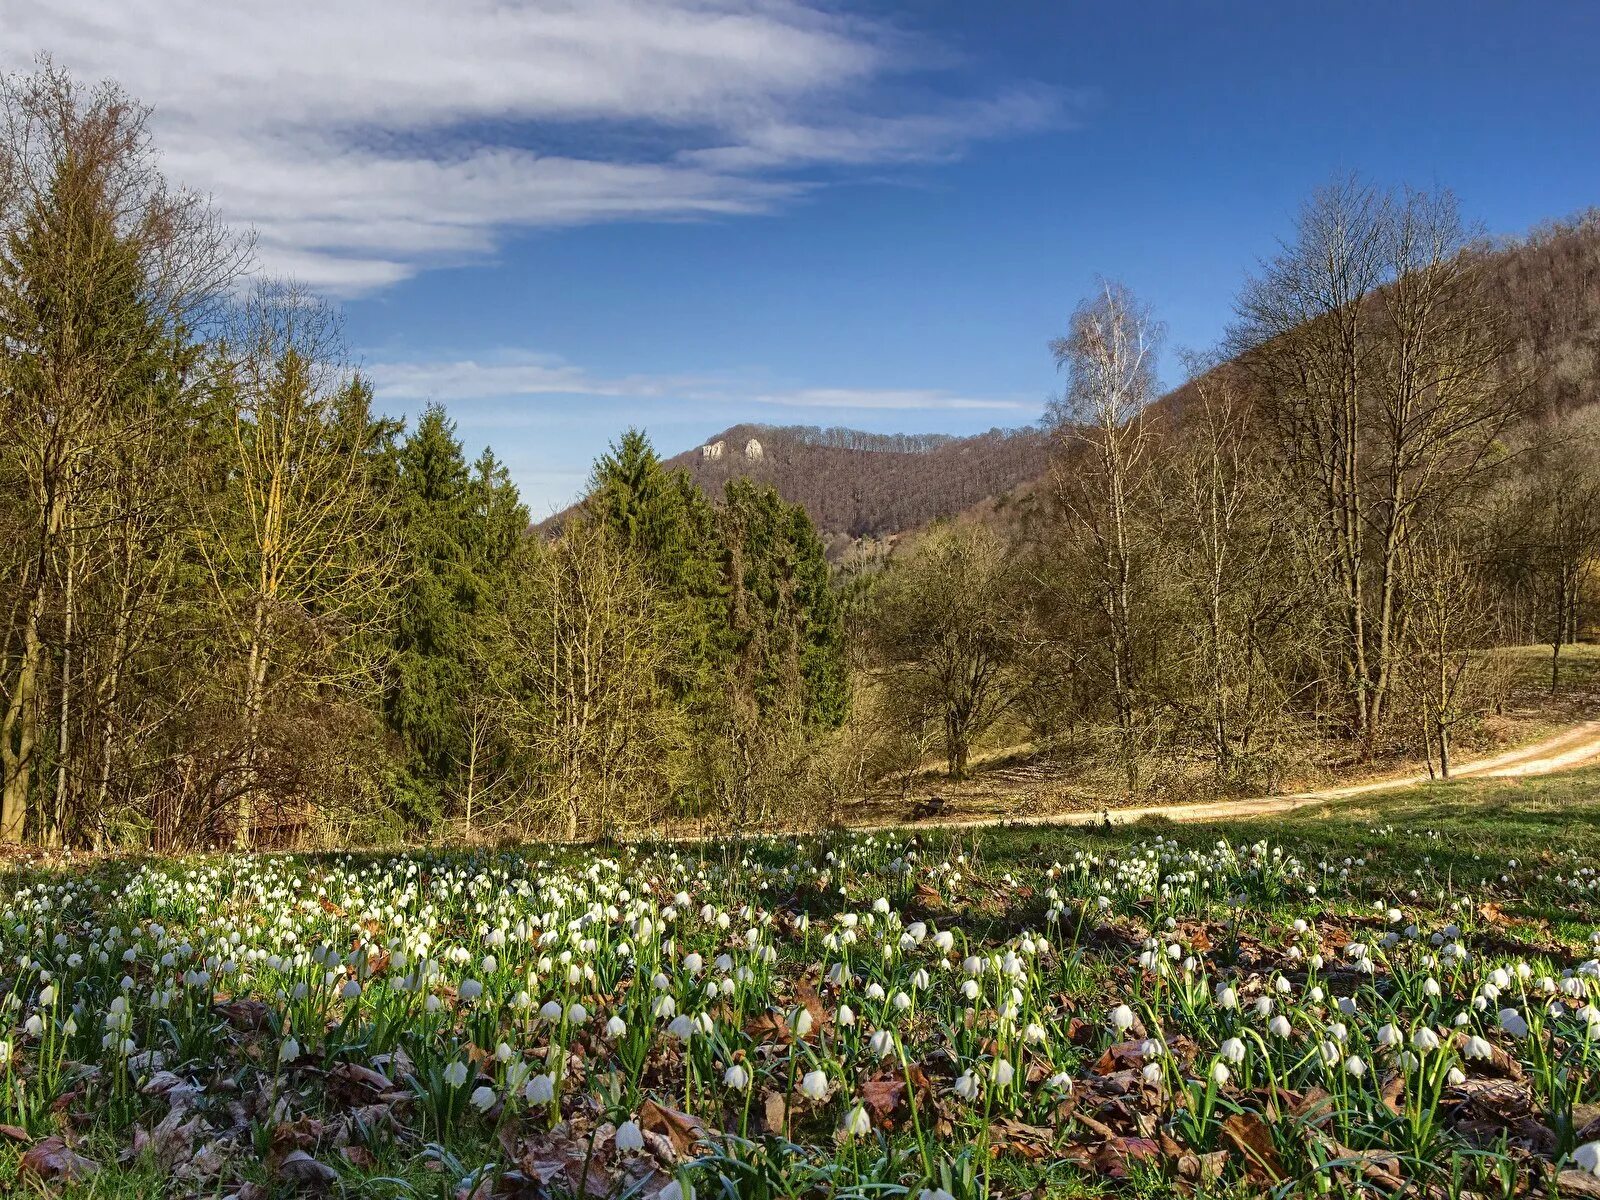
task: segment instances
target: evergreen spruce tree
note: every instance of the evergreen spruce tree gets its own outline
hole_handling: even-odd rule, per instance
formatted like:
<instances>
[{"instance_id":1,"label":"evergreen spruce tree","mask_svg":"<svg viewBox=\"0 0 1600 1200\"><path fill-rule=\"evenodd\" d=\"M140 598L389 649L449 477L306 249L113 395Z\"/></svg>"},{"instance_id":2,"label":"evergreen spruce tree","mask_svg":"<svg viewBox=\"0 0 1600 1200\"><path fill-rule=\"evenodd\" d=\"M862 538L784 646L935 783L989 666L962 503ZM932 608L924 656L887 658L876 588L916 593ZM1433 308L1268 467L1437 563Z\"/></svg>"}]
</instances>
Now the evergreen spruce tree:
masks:
<instances>
[{"instance_id":1,"label":"evergreen spruce tree","mask_svg":"<svg viewBox=\"0 0 1600 1200\"><path fill-rule=\"evenodd\" d=\"M392 653L384 702L385 719L403 747L397 789L412 821L428 824L443 815L475 767L472 698L481 688L487 607L526 528L526 515L503 468L487 452L470 472L454 427L439 406L429 406L399 448L396 493L403 561L402 580L394 609Z\"/></svg>"}]
</instances>

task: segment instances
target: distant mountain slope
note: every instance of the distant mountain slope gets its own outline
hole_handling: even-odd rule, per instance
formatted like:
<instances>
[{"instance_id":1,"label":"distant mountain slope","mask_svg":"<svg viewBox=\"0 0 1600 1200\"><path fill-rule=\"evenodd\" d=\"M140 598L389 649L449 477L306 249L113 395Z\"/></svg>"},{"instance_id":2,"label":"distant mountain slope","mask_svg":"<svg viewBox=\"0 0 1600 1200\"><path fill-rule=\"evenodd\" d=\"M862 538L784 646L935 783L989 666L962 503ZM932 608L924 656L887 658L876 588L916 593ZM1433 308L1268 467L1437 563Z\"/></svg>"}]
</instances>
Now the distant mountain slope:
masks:
<instances>
[{"instance_id":1,"label":"distant mountain slope","mask_svg":"<svg viewBox=\"0 0 1600 1200\"><path fill-rule=\"evenodd\" d=\"M876 435L848 429L740 424L666 460L669 467L686 469L701 488L716 495L730 477L743 475L775 487L784 498L807 508L835 558L860 539L884 539L913 530L939 518L965 513L984 520L1020 521L1039 507L1048 466L1050 436L1038 427L996 430L970 437L935 435ZM1533 420L1600 401L1600 208L1566 221L1546 223L1525 237L1488 246L1486 297L1532 386L1528 407ZM1180 423L1190 387L1184 384L1156 402ZM745 453L752 439L760 445L758 456ZM1040 331L1041 356L1048 331Z\"/></svg>"},{"instance_id":2,"label":"distant mountain slope","mask_svg":"<svg viewBox=\"0 0 1600 1200\"><path fill-rule=\"evenodd\" d=\"M974 507L1039 476L1047 467L1049 435L1034 427L991 431L970 437L867 434L856 430L740 424L707 439L701 446L667 459L667 467L685 469L701 488L715 495L729 478L742 475L774 487L784 499L806 507L833 552L851 540L886 537Z\"/></svg>"}]
</instances>

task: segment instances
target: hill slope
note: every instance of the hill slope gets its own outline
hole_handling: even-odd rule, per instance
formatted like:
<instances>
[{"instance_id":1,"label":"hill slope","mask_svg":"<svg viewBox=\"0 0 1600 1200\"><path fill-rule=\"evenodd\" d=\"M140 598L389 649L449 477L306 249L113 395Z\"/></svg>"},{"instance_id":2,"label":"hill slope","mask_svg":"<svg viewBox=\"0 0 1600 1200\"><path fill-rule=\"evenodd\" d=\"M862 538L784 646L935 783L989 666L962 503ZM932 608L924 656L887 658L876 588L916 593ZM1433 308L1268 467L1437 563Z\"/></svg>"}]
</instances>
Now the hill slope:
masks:
<instances>
[{"instance_id":1,"label":"hill slope","mask_svg":"<svg viewBox=\"0 0 1600 1200\"><path fill-rule=\"evenodd\" d=\"M970 437L877 435L842 429L746 424L729 428L698 447L667 460L667 467L685 469L702 489L715 494L729 478L742 475L774 487L787 501L804 505L834 554L853 540L884 538L972 508L1038 477L1047 467L1049 437L1041 429L994 430Z\"/></svg>"},{"instance_id":2,"label":"hill slope","mask_svg":"<svg viewBox=\"0 0 1600 1200\"><path fill-rule=\"evenodd\" d=\"M729 478L742 474L775 487L785 500L807 508L835 559L859 539L890 539L940 518L967 512L992 517L997 508L1019 515L1037 494L1048 466L1050 435L1036 427L991 431L970 437L871 434L849 429L738 424L708 438L703 444L666 460L669 467L686 469L699 486L715 495ZM1535 382L1529 406L1534 420L1600 401L1600 208L1568 221L1547 223L1523 238L1490 245L1487 295L1515 349L1515 358ZM1188 390L1181 386L1157 402L1169 411L1181 414ZM760 445L758 454L745 453L752 439Z\"/></svg>"}]
</instances>

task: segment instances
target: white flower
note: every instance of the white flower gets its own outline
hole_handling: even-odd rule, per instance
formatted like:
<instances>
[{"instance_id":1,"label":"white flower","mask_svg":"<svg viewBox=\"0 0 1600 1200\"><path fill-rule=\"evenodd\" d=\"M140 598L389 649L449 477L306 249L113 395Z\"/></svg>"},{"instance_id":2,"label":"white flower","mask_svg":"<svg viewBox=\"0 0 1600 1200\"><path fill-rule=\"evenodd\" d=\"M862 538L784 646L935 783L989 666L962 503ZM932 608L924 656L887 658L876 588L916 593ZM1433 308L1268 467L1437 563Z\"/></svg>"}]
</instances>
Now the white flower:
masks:
<instances>
[{"instance_id":1,"label":"white flower","mask_svg":"<svg viewBox=\"0 0 1600 1200\"><path fill-rule=\"evenodd\" d=\"M863 1136L871 1132L871 1121L863 1105L857 1103L850 1111L845 1121L844 1132L847 1137Z\"/></svg>"},{"instance_id":2,"label":"white flower","mask_svg":"<svg viewBox=\"0 0 1600 1200\"><path fill-rule=\"evenodd\" d=\"M1600 1177L1600 1141L1593 1141L1580 1146L1573 1152L1572 1159L1573 1163L1578 1169Z\"/></svg>"},{"instance_id":3,"label":"white flower","mask_svg":"<svg viewBox=\"0 0 1600 1200\"><path fill-rule=\"evenodd\" d=\"M1499 1011L1499 1021L1501 1028L1516 1038L1522 1038L1528 1036L1529 1028L1524 1018L1515 1009L1506 1008Z\"/></svg>"},{"instance_id":4,"label":"white flower","mask_svg":"<svg viewBox=\"0 0 1600 1200\"><path fill-rule=\"evenodd\" d=\"M343 999L351 1001L358 1000L362 993L362 988L360 983L354 979L350 979L343 986L341 990L341 995Z\"/></svg>"},{"instance_id":5,"label":"white flower","mask_svg":"<svg viewBox=\"0 0 1600 1200\"><path fill-rule=\"evenodd\" d=\"M1399 1045L1402 1039L1402 1035L1399 1029L1392 1023L1386 1023L1377 1030L1377 1040L1380 1046L1391 1047Z\"/></svg>"},{"instance_id":6,"label":"white flower","mask_svg":"<svg viewBox=\"0 0 1600 1200\"><path fill-rule=\"evenodd\" d=\"M822 1070L813 1070L804 1075L800 1084L800 1092L809 1099L820 1100L826 1098L829 1088L827 1075Z\"/></svg>"},{"instance_id":7,"label":"white flower","mask_svg":"<svg viewBox=\"0 0 1600 1200\"><path fill-rule=\"evenodd\" d=\"M530 1078L524 1088L524 1097L530 1104L543 1105L551 1103L554 1098L554 1080L549 1074L539 1074Z\"/></svg>"},{"instance_id":8,"label":"white flower","mask_svg":"<svg viewBox=\"0 0 1600 1200\"><path fill-rule=\"evenodd\" d=\"M1352 1055L1345 1060L1345 1070L1353 1077L1359 1079L1366 1073L1366 1063L1358 1056Z\"/></svg>"},{"instance_id":9,"label":"white flower","mask_svg":"<svg viewBox=\"0 0 1600 1200\"><path fill-rule=\"evenodd\" d=\"M627 1025L620 1016L613 1016L606 1022L605 1031L608 1037L616 1040L626 1034Z\"/></svg>"},{"instance_id":10,"label":"white flower","mask_svg":"<svg viewBox=\"0 0 1600 1200\"><path fill-rule=\"evenodd\" d=\"M1240 1038L1232 1037L1223 1041L1219 1049L1219 1055L1223 1060L1236 1065L1243 1062L1246 1054L1246 1046Z\"/></svg>"},{"instance_id":11,"label":"white flower","mask_svg":"<svg viewBox=\"0 0 1600 1200\"><path fill-rule=\"evenodd\" d=\"M791 1014L789 1020L789 1026L797 1038L805 1038L813 1028L813 1019L808 1009L802 1006L795 1009Z\"/></svg>"},{"instance_id":12,"label":"white flower","mask_svg":"<svg viewBox=\"0 0 1600 1200\"><path fill-rule=\"evenodd\" d=\"M1015 1076L1015 1070L1012 1063L1005 1059L999 1059L994 1063L993 1072L996 1084L1001 1087L1009 1086Z\"/></svg>"},{"instance_id":13,"label":"white flower","mask_svg":"<svg viewBox=\"0 0 1600 1200\"><path fill-rule=\"evenodd\" d=\"M894 1048L894 1042L893 1033L886 1029L881 1029L874 1032L869 1039L868 1046L871 1053L880 1058L888 1056Z\"/></svg>"},{"instance_id":14,"label":"white flower","mask_svg":"<svg viewBox=\"0 0 1600 1200\"><path fill-rule=\"evenodd\" d=\"M483 984L475 979L464 979L458 987L458 996L462 1001L470 1003L480 998L483 992Z\"/></svg>"},{"instance_id":15,"label":"white flower","mask_svg":"<svg viewBox=\"0 0 1600 1200\"><path fill-rule=\"evenodd\" d=\"M669 1024L667 1032L681 1041L686 1043L691 1040L695 1032L695 1022L688 1015L680 1014Z\"/></svg>"},{"instance_id":16,"label":"white flower","mask_svg":"<svg viewBox=\"0 0 1600 1200\"><path fill-rule=\"evenodd\" d=\"M674 1179L664 1186L657 1195L657 1200L695 1200L695 1193L692 1183L684 1182Z\"/></svg>"},{"instance_id":17,"label":"white flower","mask_svg":"<svg viewBox=\"0 0 1600 1200\"><path fill-rule=\"evenodd\" d=\"M1493 1056L1493 1047L1487 1040L1476 1034L1468 1038L1463 1046L1462 1053L1464 1057L1470 1060L1491 1060Z\"/></svg>"},{"instance_id":18,"label":"white flower","mask_svg":"<svg viewBox=\"0 0 1600 1200\"><path fill-rule=\"evenodd\" d=\"M624 1154L637 1152L643 1150L645 1143L642 1131L638 1123L630 1118L618 1127L614 1136L614 1144L617 1151Z\"/></svg>"},{"instance_id":19,"label":"white flower","mask_svg":"<svg viewBox=\"0 0 1600 1200\"><path fill-rule=\"evenodd\" d=\"M494 1089L488 1086L480 1086L474 1090L469 1099L472 1106L482 1112L486 1112L496 1104L497 1097Z\"/></svg>"},{"instance_id":20,"label":"white flower","mask_svg":"<svg viewBox=\"0 0 1600 1200\"><path fill-rule=\"evenodd\" d=\"M733 1091L744 1091L750 1084L750 1072L742 1065L736 1063L728 1067L724 1074L724 1084Z\"/></svg>"},{"instance_id":21,"label":"white flower","mask_svg":"<svg viewBox=\"0 0 1600 1200\"><path fill-rule=\"evenodd\" d=\"M1113 1026L1119 1032L1125 1031L1133 1025L1135 1017L1131 1008L1125 1004L1120 1004L1111 1010L1110 1019Z\"/></svg>"},{"instance_id":22,"label":"white flower","mask_svg":"<svg viewBox=\"0 0 1600 1200\"><path fill-rule=\"evenodd\" d=\"M443 1072L443 1079L450 1087L459 1088L465 1083L468 1075L468 1069L466 1063L456 1060L447 1065Z\"/></svg>"},{"instance_id":23,"label":"white flower","mask_svg":"<svg viewBox=\"0 0 1600 1200\"><path fill-rule=\"evenodd\" d=\"M1220 1060L1213 1063L1211 1070L1211 1078L1216 1085L1220 1086L1226 1084L1231 1076L1228 1066Z\"/></svg>"},{"instance_id":24,"label":"white flower","mask_svg":"<svg viewBox=\"0 0 1600 1200\"><path fill-rule=\"evenodd\" d=\"M1287 1038L1292 1032L1292 1025L1286 1016L1281 1014L1272 1018L1268 1027L1271 1034L1276 1037Z\"/></svg>"},{"instance_id":25,"label":"white flower","mask_svg":"<svg viewBox=\"0 0 1600 1200\"><path fill-rule=\"evenodd\" d=\"M1424 1026L1417 1029L1414 1033L1412 1039L1412 1046L1420 1051L1427 1052L1438 1049L1441 1040L1432 1029Z\"/></svg>"},{"instance_id":26,"label":"white flower","mask_svg":"<svg viewBox=\"0 0 1600 1200\"><path fill-rule=\"evenodd\" d=\"M841 1005L836 1015L836 1021L842 1027L851 1027L855 1025L856 1021L856 1016L852 1008L847 1004Z\"/></svg>"},{"instance_id":27,"label":"white flower","mask_svg":"<svg viewBox=\"0 0 1600 1200\"><path fill-rule=\"evenodd\" d=\"M971 1101L979 1095L979 1085L976 1077L970 1069L958 1077L953 1086L954 1093L964 1100Z\"/></svg>"},{"instance_id":28,"label":"white flower","mask_svg":"<svg viewBox=\"0 0 1600 1200\"><path fill-rule=\"evenodd\" d=\"M299 1057L302 1048L293 1036L288 1036L282 1042L279 1052L279 1063L290 1062Z\"/></svg>"}]
</instances>

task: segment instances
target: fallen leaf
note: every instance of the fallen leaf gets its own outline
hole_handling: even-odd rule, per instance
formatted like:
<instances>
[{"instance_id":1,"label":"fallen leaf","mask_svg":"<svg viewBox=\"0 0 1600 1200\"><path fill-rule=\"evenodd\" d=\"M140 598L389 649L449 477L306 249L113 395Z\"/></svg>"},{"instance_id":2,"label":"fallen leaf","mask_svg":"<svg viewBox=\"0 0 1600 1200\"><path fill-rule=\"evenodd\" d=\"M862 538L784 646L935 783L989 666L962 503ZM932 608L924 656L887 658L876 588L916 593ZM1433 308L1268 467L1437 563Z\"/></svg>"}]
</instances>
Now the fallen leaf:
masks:
<instances>
[{"instance_id":1,"label":"fallen leaf","mask_svg":"<svg viewBox=\"0 0 1600 1200\"><path fill-rule=\"evenodd\" d=\"M1222 1134L1241 1154L1253 1169L1252 1174L1265 1175L1272 1183L1281 1182L1286 1176L1272 1139L1270 1130L1260 1116L1251 1112L1230 1114L1221 1125Z\"/></svg>"},{"instance_id":2,"label":"fallen leaf","mask_svg":"<svg viewBox=\"0 0 1600 1200\"><path fill-rule=\"evenodd\" d=\"M768 1090L763 1093L763 1123L767 1133L781 1133L785 1126L787 1111L786 1104L783 1096L777 1092Z\"/></svg>"},{"instance_id":3,"label":"fallen leaf","mask_svg":"<svg viewBox=\"0 0 1600 1200\"><path fill-rule=\"evenodd\" d=\"M337 1172L331 1167L318 1161L302 1150L292 1150L279 1162L278 1175L285 1180L299 1186L325 1186L337 1180Z\"/></svg>"},{"instance_id":4,"label":"fallen leaf","mask_svg":"<svg viewBox=\"0 0 1600 1200\"><path fill-rule=\"evenodd\" d=\"M889 1077L864 1081L860 1087L861 1102L868 1111L875 1124L882 1124L894 1113L902 1101L906 1088L904 1078Z\"/></svg>"},{"instance_id":5,"label":"fallen leaf","mask_svg":"<svg viewBox=\"0 0 1600 1200\"><path fill-rule=\"evenodd\" d=\"M639 1123L644 1131L657 1134L667 1138L679 1156L688 1156L696 1143L709 1138L709 1133L703 1122L693 1116L646 1099L640 1107Z\"/></svg>"},{"instance_id":6,"label":"fallen leaf","mask_svg":"<svg viewBox=\"0 0 1600 1200\"><path fill-rule=\"evenodd\" d=\"M53 1136L41 1141L25 1152L20 1159L20 1166L24 1172L31 1172L45 1179L81 1180L93 1175L99 1170L99 1163L79 1155L68 1147L62 1138Z\"/></svg>"},{"instance_id":7,"label":"fallen leaf","mask_svg":"<svg viewBox=\"0 0 1600 1200\"><path fill-rule=\"evenodd\" d=\"M1096 1150L1093 1161L1095 1168L1102 1173L1115 1178L1126 1177L1128 1163L1147 1160L1159 1157L1160 1148L1156 1140L1144 1138L1114 1137L1105 1142Z\"/></svg>"}]
</instances>

